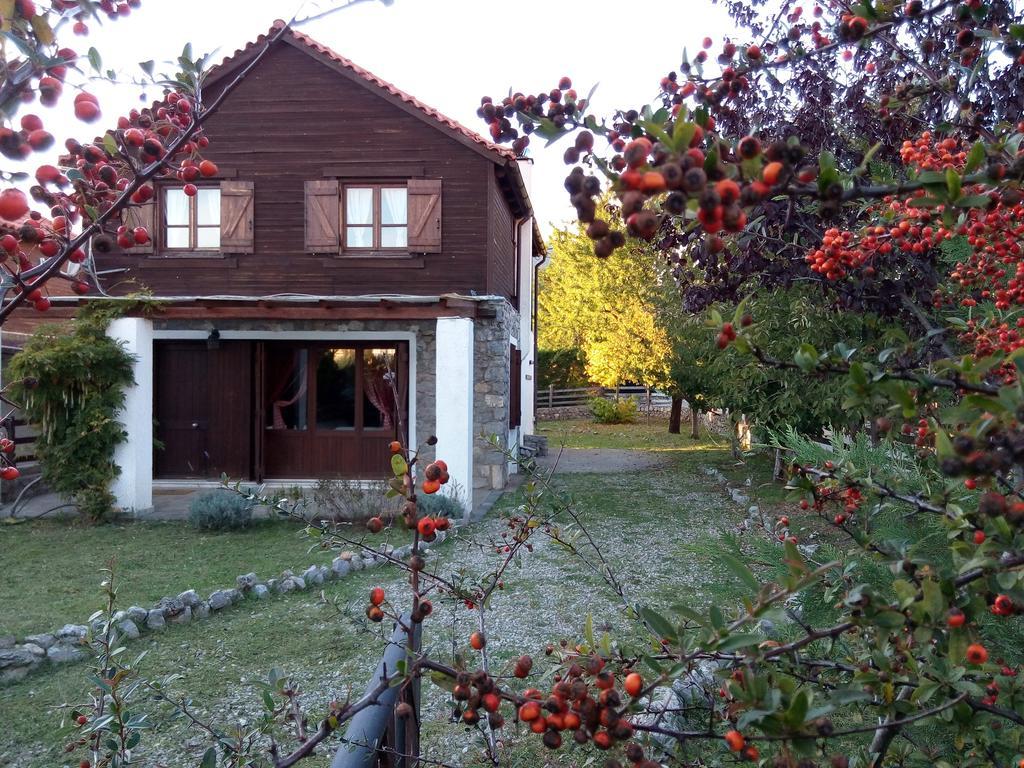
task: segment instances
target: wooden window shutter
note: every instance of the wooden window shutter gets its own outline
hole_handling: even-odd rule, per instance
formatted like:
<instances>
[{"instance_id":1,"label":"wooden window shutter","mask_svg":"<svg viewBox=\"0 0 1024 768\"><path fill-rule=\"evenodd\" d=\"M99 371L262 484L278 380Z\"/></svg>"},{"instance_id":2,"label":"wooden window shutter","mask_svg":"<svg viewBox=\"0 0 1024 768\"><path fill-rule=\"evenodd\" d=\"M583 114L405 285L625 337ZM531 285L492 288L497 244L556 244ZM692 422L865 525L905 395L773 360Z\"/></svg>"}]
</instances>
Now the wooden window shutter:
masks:
<instances>
[{"instance_id":1,"label":"wooden window shutter","mask_svg":"<svg viewBox=\"0 0 1024 768\"><path fill-rule=\"evenodd\" d=\"M410 251L424 253L436 253L442 251L442 179L410 179L407 183L408 205L408 247Z\"/></svg>"},{"instance_id":2,"label":"wooden window shutter","mask_svg":"<svg viewBox=\"0 0 1024 768\"><path fill-rule=\"evenodd\" d=\"M338 253L340 245L340 209L339 184L337 180L314 180L305 182L305 251L316 253Z\"/></svg>"},{"instance_id":3,"label":"wooden window shutter","mask_svg":"<svg viewBox=\"0 0 1024 768\"><path fill-rule=\"evenodd\" d=\"M154 252L154 242L158 235L157 229L156 198L142 205L129 205L123 209L121 218L124 225L130 230L143 226L149 234L149 240L144 244L125 249L126 253L150 254Z\"/></svg>"},{"instance_id":4,"label":"wooden window shutter","mask_svg":"<svg viewBox=\"0 0 1024 768\"><path fill-rule=\"evenodd\" d=\"M221 234L221 250L230 253L252 253L254 249L254 183L250 181L225 180L220 183L221 197L220 224Z\"/></svg>"},{"instance_id":5,"label":"wooden window shutter","mask_svg":"<svg viewBox=\"0 0 1024 768\"><path fill-rule=\"evenodd\" d=\"M510 373L509 396L509 428L515 428L521 425L522 412L521 403L522 396L521 381L522 372L521 359L521 351L514 346L510 346Z\"/></svg>"}]
</instances>

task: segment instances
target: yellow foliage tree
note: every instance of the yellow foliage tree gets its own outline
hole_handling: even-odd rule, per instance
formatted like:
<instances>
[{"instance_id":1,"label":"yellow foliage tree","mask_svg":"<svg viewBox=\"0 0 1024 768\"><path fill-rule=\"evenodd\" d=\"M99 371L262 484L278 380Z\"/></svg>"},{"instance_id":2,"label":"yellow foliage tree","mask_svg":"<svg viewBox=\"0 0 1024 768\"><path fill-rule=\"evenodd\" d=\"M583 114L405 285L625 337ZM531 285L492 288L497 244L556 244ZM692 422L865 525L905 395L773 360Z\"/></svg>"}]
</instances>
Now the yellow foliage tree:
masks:
<instances>
[{"instance_id":1,"label":"yellow foliage tree","mask_svg":"<svg viewBox=\"0 0 1024 768\"><path fill-rule=\"evenodd\" d=\"M579 348L585 352L588 376L594 383L609 387L628 382L657 387L668 385L671 366L672 346L668 331L670 315L678 310L678 299L671 276L663 258L652 246L633 240L605 260L594 257L592 243L580 227L554 232L551 242L551 262L540 273L538 346L542 349Z\"/></svg>"}]
</instances>

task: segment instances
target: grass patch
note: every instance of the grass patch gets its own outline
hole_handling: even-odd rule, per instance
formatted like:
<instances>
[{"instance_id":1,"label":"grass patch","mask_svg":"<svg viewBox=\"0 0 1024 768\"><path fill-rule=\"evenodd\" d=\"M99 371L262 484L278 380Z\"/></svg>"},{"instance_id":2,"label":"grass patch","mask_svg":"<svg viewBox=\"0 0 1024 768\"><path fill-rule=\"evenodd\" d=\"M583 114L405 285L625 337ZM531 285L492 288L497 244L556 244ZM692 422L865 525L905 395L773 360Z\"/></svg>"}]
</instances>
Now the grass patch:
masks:
<instances>
[{"instance_id":1,"label":"grass patch","mask_svg":"<svg viewBox=\"0 0 1024 768\"><path fill-rule=\"evenodd\" d=\"M236 575L253 571L265 578L279 574L284 568L307 568L310 564L330 562L330 553L318 550L309 551L311 544L296 523L283 520L257 520L248 530L227 532L199 531L182 522L139 522L93 525L46 520L0 527L0 541L5 577L0 583L0 635L49 631L66 623L81 623L96 610L98 571L114 558L121 587L120 598L125 607L134 604L149 606L164 596L195 588L199 593L234 586Z\"/></svg>"},{"instance_id":2,"label":"grass patch","mask_svg":"<svg viewBox=\"0 0 1024 768\"><path fill-rule=\"evenodd\" d=\"M644 416L635 424L601 424L585 419L542 421L537 423L537 433L548 437L551 448L617 449L657 451L688 451L701 450L710 445L728 450L728 440L702 429L701 438L696 441L689 436L689 424L684 425L681 434L669 434L668 429L668 419L662 416L652 416L649 420Z\"/></svg>"}]
</instances>

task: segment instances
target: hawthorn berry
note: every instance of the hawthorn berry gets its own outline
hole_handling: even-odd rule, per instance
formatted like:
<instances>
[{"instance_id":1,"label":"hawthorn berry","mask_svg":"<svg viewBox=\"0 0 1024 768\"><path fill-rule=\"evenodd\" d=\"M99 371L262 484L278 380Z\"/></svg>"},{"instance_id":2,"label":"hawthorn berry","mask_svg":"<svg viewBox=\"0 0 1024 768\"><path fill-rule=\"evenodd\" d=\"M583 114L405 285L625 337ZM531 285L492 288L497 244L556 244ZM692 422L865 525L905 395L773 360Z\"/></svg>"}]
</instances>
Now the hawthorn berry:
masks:
<instances>
[{"instance_id":1,"label":"hawthorn berry","mask_svg":"<svg viewBox=\"0 0 1024 768\"><path fill-rule=\"evenodd\" d=\"M965 657L968 663L974 665L981 665L987 662L989 655L987 650L981 643L973 643L967 647Z\"/></svg>"}]
</instances>

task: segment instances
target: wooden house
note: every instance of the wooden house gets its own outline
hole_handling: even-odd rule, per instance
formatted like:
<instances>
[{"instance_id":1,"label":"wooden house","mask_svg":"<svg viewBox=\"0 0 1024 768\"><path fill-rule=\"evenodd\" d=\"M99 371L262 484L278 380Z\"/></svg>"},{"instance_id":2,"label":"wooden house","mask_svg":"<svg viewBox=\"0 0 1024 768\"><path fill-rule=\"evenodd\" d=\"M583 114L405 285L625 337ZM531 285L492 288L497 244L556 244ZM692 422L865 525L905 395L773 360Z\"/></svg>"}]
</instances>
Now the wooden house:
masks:
<instances>
[{"instance_id":1,"label":"wooden house","mask_svg":"<svg viewBox=\"0 0 1024 768\"><path fill-rule=\"evenodd\" d=\"M161 302L157 313L117 319L109 330L137 356L136 383L129 393L125 419L129 440L117 453L122 472L115 490L121 508L142 510L152 506L153 485L215 480L223 474L244 480L289 482L336 477L370 479L388 476L390 442L398 437L417 447L436 434L436 455L446 460L452 477L471 496L504 487L511 467L502 449L514 452L533 425L535 267L544 249L529 201L529 164L298 31L288 29L229 96L205 128L219 177L201 180L197 195L186 196L179 183L159 183L153 204L131 210L131 221L146 225L154 235L147 245L95 257L114 296L146 288ZM210 101L265 45L263 36L218 65L205 84L205 100ZM480 438L497 434L499 449Z\"/></svg>"}]
</instances>

